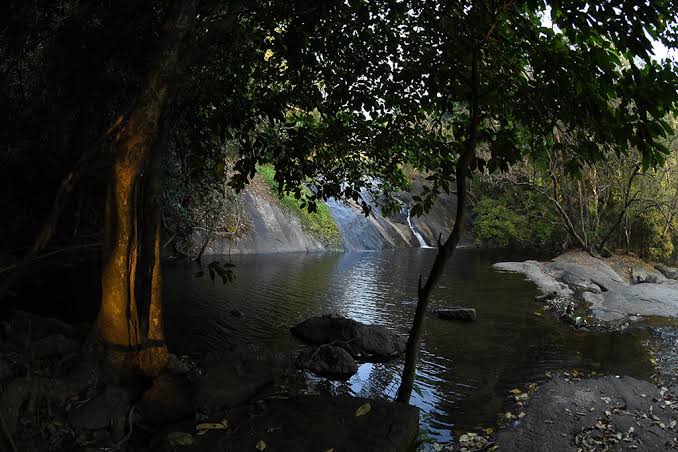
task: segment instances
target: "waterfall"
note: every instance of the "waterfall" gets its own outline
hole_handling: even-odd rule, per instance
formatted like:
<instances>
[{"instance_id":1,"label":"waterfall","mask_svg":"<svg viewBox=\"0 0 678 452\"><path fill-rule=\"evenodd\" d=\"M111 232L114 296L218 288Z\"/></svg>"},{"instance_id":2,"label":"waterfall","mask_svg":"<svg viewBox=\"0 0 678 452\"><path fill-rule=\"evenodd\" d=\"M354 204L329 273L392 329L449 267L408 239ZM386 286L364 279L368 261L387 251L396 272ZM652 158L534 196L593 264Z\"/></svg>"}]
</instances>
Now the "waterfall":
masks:
<instances>
[{"instance_id":1,"label":"waterfall","mask_svg":"<svg viewBox=\"0 0 678 452\"><path fill-rule=\"evenodd\" d=\"M408 208L407 218L407 222L411 231L417 239L419 243L419 247L422 248L433 248L429 246L428 245L424 238L414 227L411 220L410 210Z\"/></svg>"}]
</instances>

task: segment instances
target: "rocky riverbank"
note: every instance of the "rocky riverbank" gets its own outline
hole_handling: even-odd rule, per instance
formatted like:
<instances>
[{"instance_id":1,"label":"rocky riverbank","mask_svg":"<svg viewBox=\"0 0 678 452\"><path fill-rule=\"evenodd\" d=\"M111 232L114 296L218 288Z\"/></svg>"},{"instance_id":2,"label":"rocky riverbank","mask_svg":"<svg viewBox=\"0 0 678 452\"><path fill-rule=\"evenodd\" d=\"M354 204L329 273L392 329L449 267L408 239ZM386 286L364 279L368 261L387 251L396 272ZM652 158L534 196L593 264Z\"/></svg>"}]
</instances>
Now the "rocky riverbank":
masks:
<instances>
[{"instance_id":1,"label":"rocky riverbank","mask_svg":"<svg viewBox=\"0 0 678 452\"><path fill-rule=\"evenodd\" d=\"M293 357L250 346L210 353L198 360L170 355L167 368L154 379L141 378L118 381L105 374L96 360L85 360L83 346L87 329L74 328L57 320L43 318L16 311L2 325L0 345L0 445L1 451L93 451L97 450L182 451L264 450L268 451L365 450L403 452L413 449L417 439L419 416L418 408L386 401L353 397L337 397L315 389L293 366ZM346 342L357 355L393 354L401 351L401 343L395 338L356 323L358 334L355 341ZM319 331L303 327L300 332Z\"/></svg>"},{"instance_id":2,"label":"rocky riverbank","mask_svg":"<svg viewBox=\"0 0 678 452\"><path fill-rule=\"evenodd\" d=\"M629 257L616 256L604 259L594 257L584 252L576 251L564 254L548 262L527 261L523 262L503 262L493 265L496 269L524 274L528 280L534 282L542 293L542 299L565 320L578 328L624 328L631 322L640 321L647 317L660 317L678 320L678 273L674 268L663 266L654 268L640 260Z\"/></svg>"},{"instance_id":3,"label":"rocky riverbank","mask_svg":"<svg viewBox=\"0 0 678 452\"><path fill-rule=\"evenodd\" d=\"M514 410L506 413L499 422L502 427L497 434L491 429L459 435L458 442L445 448L467 452L479 450L540 451L544 452L618 450L678 450L678 308L678 272L673 268L662 266L654 268L639 260L627 257L596 258L582 252L570 252L547 262L528 261L497 263L494 268L522 273L540 289L542 300L565 321L582 332L598 329L623 329L634 323L650 319L662 319L663 326L650 326L654 339L647 344L657 371L650 382L623 376L613 375L584 377L576 372L565 372L555 376L541 386L531 385L524 390L514 389L509 397L514 398Z\"/></svg>"}]
</instances>

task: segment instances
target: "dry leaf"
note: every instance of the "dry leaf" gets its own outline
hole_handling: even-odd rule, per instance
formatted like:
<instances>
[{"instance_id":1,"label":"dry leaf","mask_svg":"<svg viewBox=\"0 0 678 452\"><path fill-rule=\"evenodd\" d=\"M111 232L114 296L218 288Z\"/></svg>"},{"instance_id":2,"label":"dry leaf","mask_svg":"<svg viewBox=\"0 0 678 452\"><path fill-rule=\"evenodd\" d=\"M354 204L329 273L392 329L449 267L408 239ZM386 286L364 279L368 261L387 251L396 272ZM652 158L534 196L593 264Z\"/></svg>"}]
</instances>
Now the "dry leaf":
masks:
<instances>
[{"instance_id":1,"label":"dry leaf","mask_svg":"<svg viewBox=\"0 0 678 452\"><path fill-rule=\"evenodd\" d=\"M262 440L260 440L255 446L256 449L260 451L261 451L265 450L267 446L265 442Z\"/></svg>"},{"instance_id":2,"label":"dry leaf","mask_svg":"<svg viewBox=\"0 0 678 452\"><path fill-rule=\"evenodd\" d=\"M356 417L365 415L366 414L371 411L371 407L370 403L366 403L362 405L356 410L355 415Z\"/></svg>"},{"instance_id":3,"label":"dry leaf","mask_svg":"<svg viewBox=\"0 0 678 452\"><path fill-rule=\"evenodd\" d=\"M195 440L193 436L189 433L181 432L172 432L167 435L167 439L170 445L175 446L186 446L194 444Z\"/></svg>"},{"instance_id":4,"label":"dry leaf","mask_svg":"<svg viewBox=\"0 0 678 452\"><path fill-rule=\"evenodd\" d=\"M523 393L522 392L520 389L514 388L516 389L512 389L510 392L515 395L519 395Z\"/></svg>"},{"instance_id":5,"label":"dry leaf","mask_svg":"<svg viewBox=\"0 0 678 452\"><path fill-rule=\"evenodd\" d=\"M227 428L227 426L222 423L201 423L197 425L196 426L196 430L223 430Z\"/></svg>"}]
</instances>

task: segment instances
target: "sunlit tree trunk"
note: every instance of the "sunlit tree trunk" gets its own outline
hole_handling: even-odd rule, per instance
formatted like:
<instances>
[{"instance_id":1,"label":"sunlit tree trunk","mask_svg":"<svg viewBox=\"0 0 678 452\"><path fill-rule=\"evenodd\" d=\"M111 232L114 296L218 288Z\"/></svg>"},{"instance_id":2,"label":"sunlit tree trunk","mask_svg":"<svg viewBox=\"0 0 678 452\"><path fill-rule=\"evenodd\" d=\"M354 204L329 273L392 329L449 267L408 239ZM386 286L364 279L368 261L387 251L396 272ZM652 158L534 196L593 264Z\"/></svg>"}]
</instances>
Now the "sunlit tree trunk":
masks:
<instances>
[{"instance_id":1,"label":"sunlit tree trunk","mask_svg":"<svg viewBox=\"0 0 678 452\"><path fill-rule=\"evenodd\" d=\"M103 246L102 299L95 330L97 339L104 347L107 364L113 368L112 376L138 373L155 374L164 365L166 354L163 338L161 307L161 278L159 248L159 158L162 124L167 117L166 111L172 100L174 83L178 73L180 46L195 19L195 10L187 7L187 2L176 2L163 29L155 60L148 77L146 87L127 116L115 140L116 152L106 202Z\"/></svg>"},{"instance_id":2,"label":"sunlit tree trunk","mask_svg":"<svg viewBox=\"0 0 678 452\"><path fill-rule=\"evenodd\" d=\"M132 114L117 140L117 152L106 201L103 248L102 287L102 301L96 324L97 333L105 348L111 364L117 369L135 372L139 367L137 354L144 343L137 299L137 276L138 272L142 230L140 220L143 206L141 194L143 179L142 175L152 154L161 115L168 96L167 85L155 74L148 94Z\"/></svg>"}]
</instances>

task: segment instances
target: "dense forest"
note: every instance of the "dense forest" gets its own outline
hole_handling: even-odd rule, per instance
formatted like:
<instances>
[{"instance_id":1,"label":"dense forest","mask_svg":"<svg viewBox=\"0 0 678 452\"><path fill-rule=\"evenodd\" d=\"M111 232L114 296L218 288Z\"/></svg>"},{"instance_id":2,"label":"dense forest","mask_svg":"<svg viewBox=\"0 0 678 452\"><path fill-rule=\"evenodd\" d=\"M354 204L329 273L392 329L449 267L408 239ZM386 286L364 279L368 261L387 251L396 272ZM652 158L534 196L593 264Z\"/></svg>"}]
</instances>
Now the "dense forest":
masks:
<instances>
[{"instance_id":1,"label":"dense forest","mask_svg":"<svg viewBox=\"0 0 678 452\"><path fill-rule=\"evenodd\" d=\"M348 206L387 239L385 247L432 247L406 278L411 290L406 340L392 339L394 324L375 331L330 317L308 335L318 348L301 361L352 362L373 354L400 358L393 401L322 402L329 426L347 412L355 423L373 410L395 424L413 415L415 427L384 433L374 426L345 425L348 432L372 438L359 447L337 434L335 450L384 450L384 439L392 450L437 447L489 450L494 440L460 436L444 446L418 433L417 400L422 345L427 343L425 320L438 303L461 244L551 257L576 250L576 263L603 271L578 273L570 267L503 267L525 273L543 292L544 301L576 328L615 332L629 316L678 318L674 268L678 258L678 72L676 64L678 3L674 1L485 0L265 1L188 0L32 2L9 0L0 16L0 184L0 298L3 321L0 375L1 450L175 450L317 450L325 425L299 427L314 432L295 449L288 443L261 439L245 448L241 430L228 428L240 415L193 403L186 411L164 402L177 399L176 373L189 374L179 387L190 386L216 374L230 390L247 391L255 379L246 369L231 381L196 357L184 362L167 346L164 313L169 292L162 273L177 262L190 263L192 279L214 281L227 292L246 265L207 255L242 242L262 240L249 210L253 201L275 205L321 250L346 250L348 227L339 221L335 205ZM661 299L662 309L644 312L642 307L611 308L613 292L625 300ZM149 422L152 410L181 412L170 422ZM628 293L640 281L661 286L650 294ZM167 427L188 418L197 435ZM79 418L104 417L96 428L84 427ZM358 350L346 331L364 333ZM675 410L661 424L675 429ZM87 303L64 300L79 291ZM254 399L252 394L233 404L235 410ZM282 405L274 420L295 410ZM79 409L102 399L87 413L78 415ZM251 291L267 292L263 278ZM220 429L234 434L217 440ZM294 408L307 412L306 399ZM501 449L527 450L515 444Z\"/></svg>"}]
</instances>

